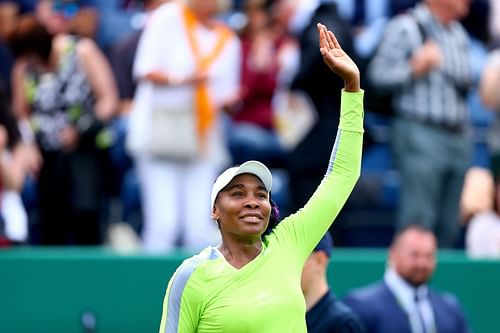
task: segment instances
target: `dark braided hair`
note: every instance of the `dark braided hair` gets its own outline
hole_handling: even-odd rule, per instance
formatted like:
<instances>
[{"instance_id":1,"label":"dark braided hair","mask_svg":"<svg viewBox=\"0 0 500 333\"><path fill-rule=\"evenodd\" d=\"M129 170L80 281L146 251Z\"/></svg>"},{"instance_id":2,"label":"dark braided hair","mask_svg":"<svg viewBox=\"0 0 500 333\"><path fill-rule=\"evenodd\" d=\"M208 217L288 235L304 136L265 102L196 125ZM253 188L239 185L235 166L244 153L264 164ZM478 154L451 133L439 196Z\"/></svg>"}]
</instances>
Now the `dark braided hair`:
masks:
<instances>
[{"instance_id":1,"label":"dark braided hair","mask_svg":"<svg viewBox=\"0 0 500 333\"><path fill-rule=\"evenodd\" d=\"M269 219L269 223L266 229L262 235L261 237L262 239L266 236L270 234L277 225L279 224L280 220L279 209L275 201L270 198L271 210L270 218Z\"/></svg>"}]
</instances>

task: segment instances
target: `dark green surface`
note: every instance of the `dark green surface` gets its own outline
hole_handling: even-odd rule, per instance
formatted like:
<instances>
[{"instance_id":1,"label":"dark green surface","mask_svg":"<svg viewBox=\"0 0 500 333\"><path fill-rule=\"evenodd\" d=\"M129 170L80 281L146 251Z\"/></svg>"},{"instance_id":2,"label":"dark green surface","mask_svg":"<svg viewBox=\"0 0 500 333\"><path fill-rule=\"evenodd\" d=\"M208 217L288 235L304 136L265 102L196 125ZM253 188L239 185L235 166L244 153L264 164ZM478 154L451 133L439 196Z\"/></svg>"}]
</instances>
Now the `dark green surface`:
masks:
<instances>
[{"instance_id":1,"label":"dark green surface","mask_svg":"<svg viewBox=\"0 0 500 333\"><path fill-rule=\"evenodd\" d=\"M0 251L0 332L6 333L41 332L84 332L81 323L81 316L86 311L91 311L96 317L96 332L158 332L163 297L168 280L175 269L188 254L181 252L166 256L152 256L140 254L123 256L100 248L62 248L58 249L44 248L19 248ZM460 252L447 252L439 254L439 265L433 282L434 286L453 292L459 297L476 333L500 333L500 261L470 261ZM350 289L370 283L380 278L384 270L386 254L384 250L345 250L337 249L332 257L329 274L335 292L341 296Z\"/></svg>"}]
</instances>

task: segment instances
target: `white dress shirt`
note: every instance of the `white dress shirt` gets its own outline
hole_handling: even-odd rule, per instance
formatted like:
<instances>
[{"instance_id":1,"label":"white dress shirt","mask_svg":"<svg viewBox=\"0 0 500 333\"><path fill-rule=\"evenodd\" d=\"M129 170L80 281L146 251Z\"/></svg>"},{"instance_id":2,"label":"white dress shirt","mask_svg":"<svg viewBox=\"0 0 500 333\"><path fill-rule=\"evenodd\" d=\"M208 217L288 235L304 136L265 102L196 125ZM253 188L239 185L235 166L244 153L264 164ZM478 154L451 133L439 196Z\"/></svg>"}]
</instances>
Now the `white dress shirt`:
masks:
<instances>
[{"instance_id":1,"label":"white dress shirt","mask_svg":"<svg viewBox=\"0 0 500 333\"><path fill-rule=\"evenodd\" d=\"M390 290L394 295L399 305L407 314L409 319L409 323L412 333L436 333L436 329L433 311L428 297L429 291L427 286L423 285L416 288L407 283L404 279L399 276L394 269L388 268L384 276L384 280ZM417 303L415 300L415 295L419 300ZM425 331L422 325L423 323L425 326Z\"/></svg>"}]
</instances>

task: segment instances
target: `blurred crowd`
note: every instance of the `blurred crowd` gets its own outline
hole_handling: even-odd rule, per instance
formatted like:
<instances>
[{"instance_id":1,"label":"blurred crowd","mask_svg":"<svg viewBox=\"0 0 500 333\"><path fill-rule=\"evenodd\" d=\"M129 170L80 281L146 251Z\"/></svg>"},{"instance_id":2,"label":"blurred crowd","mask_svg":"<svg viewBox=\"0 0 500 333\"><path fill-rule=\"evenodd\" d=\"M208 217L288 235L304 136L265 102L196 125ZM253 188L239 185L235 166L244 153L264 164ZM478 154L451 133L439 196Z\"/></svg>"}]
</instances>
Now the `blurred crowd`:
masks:
<instances>
[{"instance_id":1,"label":"blurred crowd","mask_svg":"<svg viewBox=\"0 0 500 333\"><path fill-rule=\"evenodd\" d=\"M0 147L1 151L0 244L6 246L18 244L45 245L113 245L161 253L181 246L196 250L218 241L216 225L210 218L210 191L216 175L226 167L254 158L271 167L275 183L272 196L286 216L304 205L324 176L332 144L330 137L338 127L341 81L324 68L318 48L316 22L321 22L334 32L343 48L359 65L367 98L364 170L359 184L333 228L335 241L340 246L390 245L372 242L376 225L388 226L384 239L408 225L421 224L435 233L439 247L464 247L477 256L500 256L498 196L500 153L499 81L500 1L494 0L182 0L0 0ZM375 214L384 210L388 176L398 185L388 215ZM352 240L361 225L372 232L371 238ZM371 101L390 94L390 102L380 111ZM367 214L360 214L369 205L375 206Z\"/></svg>"}]
</instances>

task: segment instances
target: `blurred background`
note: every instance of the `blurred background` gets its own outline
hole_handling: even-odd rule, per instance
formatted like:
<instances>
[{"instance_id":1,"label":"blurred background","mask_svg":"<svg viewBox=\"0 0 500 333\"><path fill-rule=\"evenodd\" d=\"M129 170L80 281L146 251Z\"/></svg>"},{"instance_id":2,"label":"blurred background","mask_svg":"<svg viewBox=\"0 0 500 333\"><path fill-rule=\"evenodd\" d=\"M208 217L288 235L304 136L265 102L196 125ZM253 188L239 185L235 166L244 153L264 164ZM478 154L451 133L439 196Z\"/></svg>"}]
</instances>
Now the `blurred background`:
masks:
<instances>
[{"instance_id":1,"label":"blurred background","mask_svg":"<svg viewBox=\"0 0 500 333\"><path fill-rule=\"evenodd\" d=\"M317 19L326 24L336 35L344 49L359 65L367 98L373 101L385 93L367 77L377 63L372 61L390 36L391 23L426 1L406 0L213 0L213 15L238 36L237 69L228 74L227 99L219 101L213 127L218 139L210 141L215 154L208 157L201 153L187 161L170 160L136 149L130 133L138 129L140 101L133 105L141 91L140 63L168 55L175 60L178 46L167 38L183 31L165 31L165 40L157 39L156 54L149 59L143 36L156 14L171 5L174 0L0 0L0 289L0 332L152 332L158 329L166 283L183 259L218 241L216 225L210 219L209 194L203 202L196 198L212 185L218 171L252 158L269 165L273 175L273 196L283 218L303 206L321 180L326 169L338 123L339 93L344 84L324 71L314 29ZM463 93L466 115L459 127L465 143L471 147L469 158L455 157L450 164L465 165L459 177L458 194L445 204L441 197L448 197L446 177L434 204L419 206L421 201L414 199L415 211L430 212L401 221L401 196L408 191L392 147L399 139L391 128L398 115L394 102L381 108L375 103L365 104L365 138L361 178L331 229L335 245L328 276L334 291L341 296L354 288L375 281L384 274L388 247L396 230L404 223L422 223L434 230L438 239L438 267L431 285L453 292L459 299L475 333L500 333L500 320L496 314L500 306L500 195L498 178L500 167L500 80L500 0L456 0L466 3L467 11L454 17L466 33L462 51L467 55L468 83ZM190 85L190 73L164 72L166 85ZM444 221L423 218L428 215L437 216L447 208L454 213ZM432 159L422 162L430 173L438 172ZM444 62L455 57L441 44ZM203 0L186 0L190 5L203 7ZM436 182L435 178L415 180L425 184ZM447 90L434 91L446 100ZM203 238L197 237L193 230L203 230ZM408 82L390 92L396 95ZM397 54L399 44L391 45Z\"/></svg>"}]
</instances>

